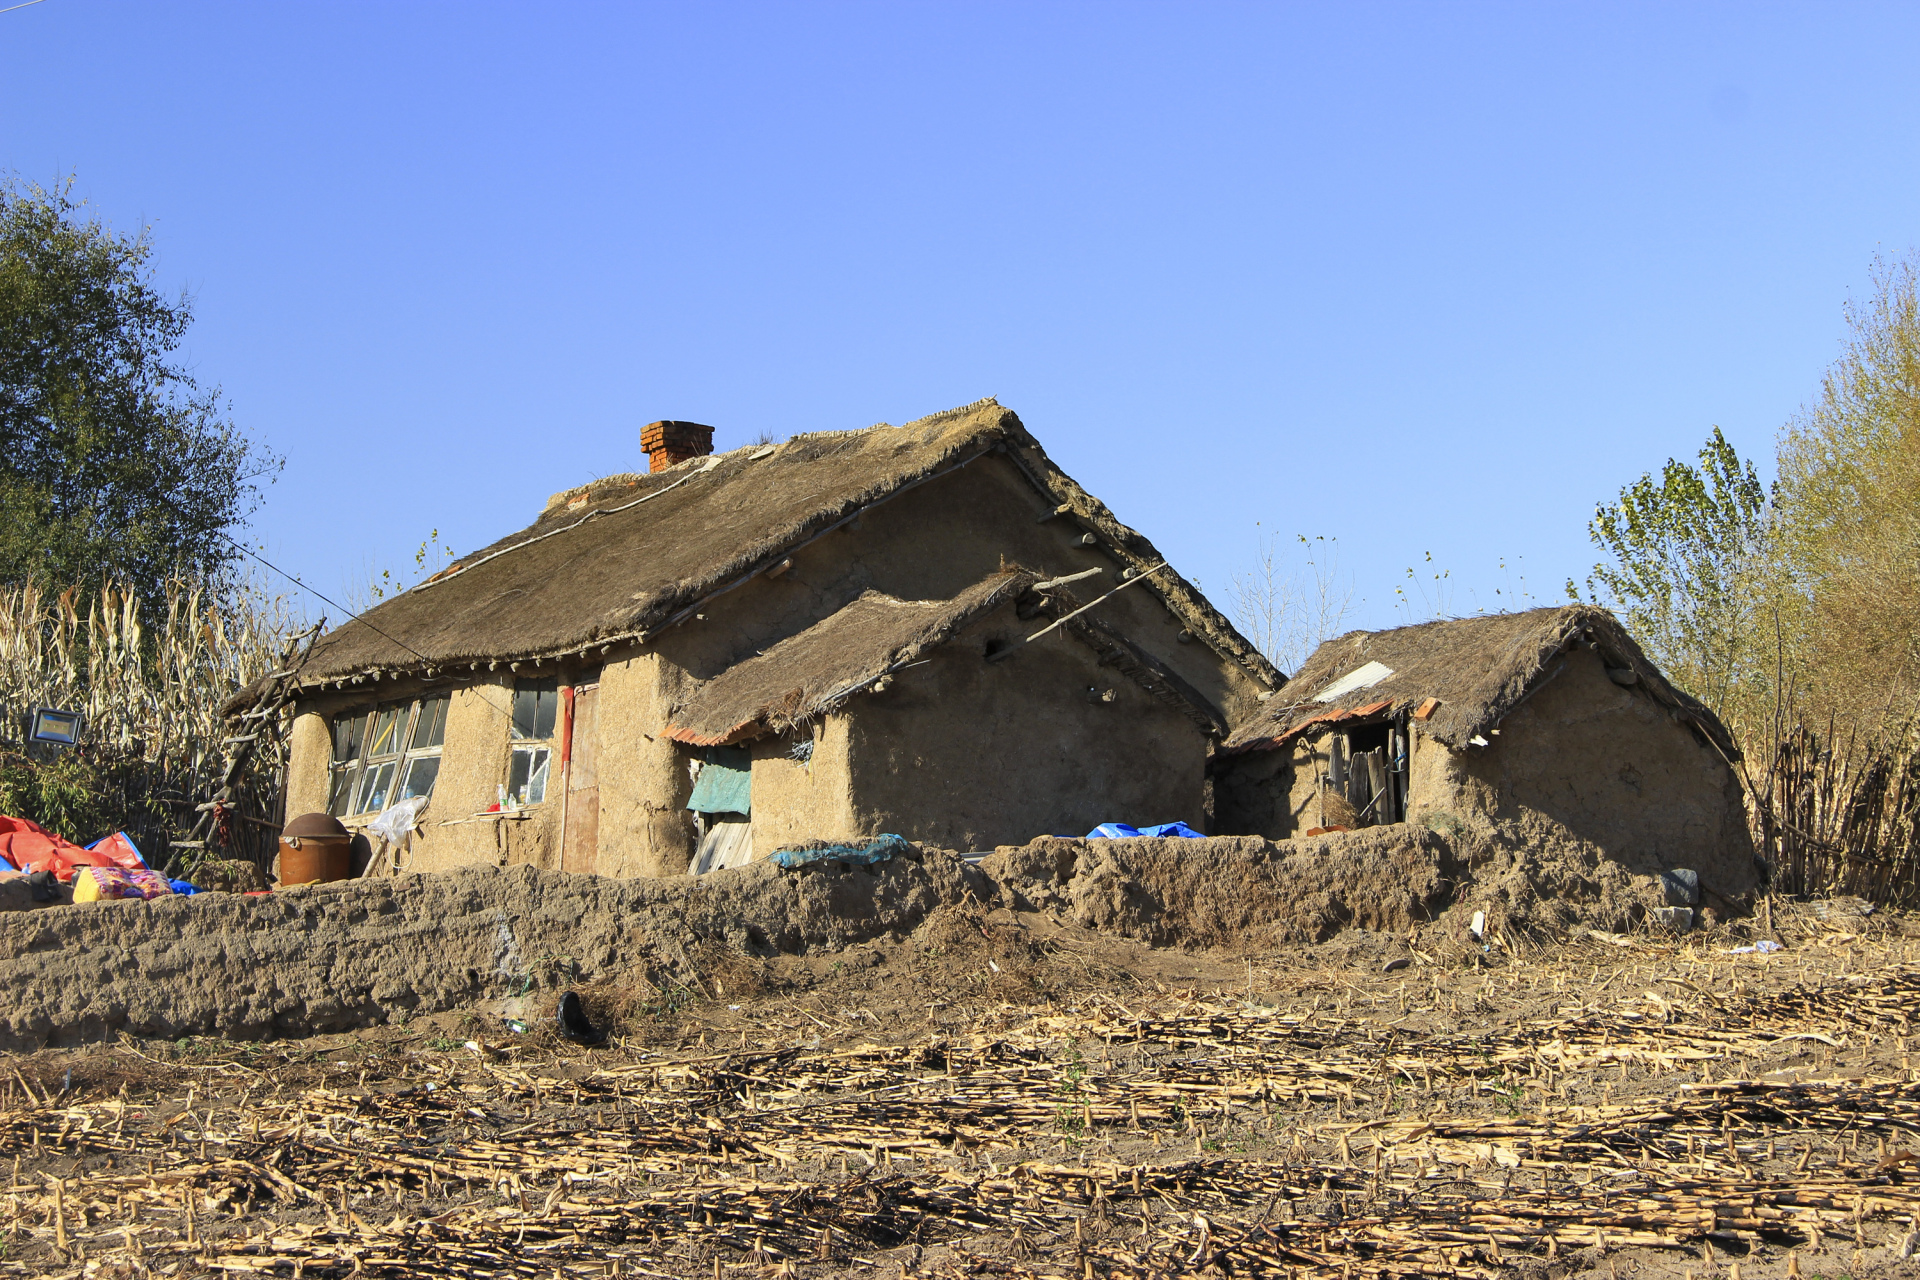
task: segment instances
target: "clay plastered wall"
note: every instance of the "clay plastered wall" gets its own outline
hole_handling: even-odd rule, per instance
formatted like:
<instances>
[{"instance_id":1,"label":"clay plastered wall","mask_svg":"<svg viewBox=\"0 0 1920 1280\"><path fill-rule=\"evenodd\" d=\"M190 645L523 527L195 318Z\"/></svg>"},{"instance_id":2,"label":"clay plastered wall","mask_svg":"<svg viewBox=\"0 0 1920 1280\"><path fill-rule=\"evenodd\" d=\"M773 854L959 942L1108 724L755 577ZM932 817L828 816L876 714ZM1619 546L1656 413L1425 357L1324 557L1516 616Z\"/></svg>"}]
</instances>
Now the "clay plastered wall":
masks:
<instances>
[{"instance_id":1,"label":"clay plastered wall","mask_svg":"<svg viewBox=\"0 0 1920 1280\"><path fill-rule=\"evenodd\" d=\"M295 716L290 730L285 812L289 818L312 812L326 812L329 798L329 769L332 749L330 723L324 715L307 711Z\"/></svg>"},{"instance_id":2,"label":"clay plastered wall","mask_svg":"<svg viewBox=\"0 0 1920 1280\"><path fill-rule=\"evenodd\" d=\"M1645 693L1612 684L1598 655L1582 647L1567 654L1565 669L1506 718L1488 748L1458 753L1431 751L1415 761L1413 784L1416 812L1489 815L1524 840L1548 841L1567 835L1593 846L1631 875L1649 876L1677 866L1695 869L1706 887L1729 899L1753 891L1757 876L1738 781L1721 756Z\"/></svg>"},{"instance_id":3,"label":"clay plastered wall","mask_svg":"<svg viewBox=\"0 0 1920 1280\"><path fill-rule=\"evenodd\" d=\"M852 796L849 762L849 721L845 715L832 715L818 724L811 757L805 764L793 758L794 737L767 738L753 744L752 831L755 858L765 858L779 848L813 840L840 840L859 836Z\"/></svg>"},{"instance_id":4,"label":"clay plastered wall","mask_svg":"<svg viewBox=\"0 0 1920 1280\"><path fill-rule=\"evenodd\" d=\"M1281 798L1282 807L1273 833L1275 838L1289 838L1312 828L1328 825L1323 808L1323 795L1319 780L1331 767L1332 734L1323 734L1315 738L1302 737L1295 740L1288 751L1278 753L1288 762L1283 776L1288 786Z\"/></svg>"},{"instance_id":5,"label":"clay plastered wall","mask_svg":"<svg viewBox=\"0 0 1920 1280\"><path fill-rule=\"evenodd\" d=\"M1327 825L1322 811L1319 778L1330 765L1331 733L1323 733L1313 740L1303 735L1280 749L1244 752L1224 758L1215 767L1215 799L1220 833L1258 835L1275 841L1293 838L1312 828Z\"/></svg>"},{"instance_id":6,"label":"clay plastered wall","mask_svg":"<svg viewBox=\"0 0 1920 1280\"><path fill-rule=\"evenodd\" d=\"M1211 769L1213 813L1209 830L1221 835L1254 835L1277 840L1292 834L1288 816L1288 794L1294 778L1291 749L1265 751L1253 751L1217 758Z\"/></svg>"},{"instance_id":7,"label":"clay plastered wall","mask_svg":"<svg viewBox=\"0 0 1920 1280\"><path fill-rule=\"evenodd\" d=\"M685 872L695 843L693 821L684 807L693 783L687 767L693 757L661 734L674 695L690 681L676 665L650 651L608 664L601 670L598 696L599 828L594 870L602 875L673 876Z\"/></svg>"},{"instance_id":8,"label":"clay plastered wall","mask_svg":"<svg viewBox=\"0 0 1920 1280\"><path fill-rule=\"evenodd\" d=\"M533 807L519 817L492 817L486 813L498 800L498 788L508 777L513 695L511 681L494 673L469 686L452 691L440 769L430 805L408 851L406 866L410 870L441 871L469 865L496 866L509 861L537 861L540 854L528 852L537 848L552 817Z\"/></svg>"},{"instance_id":9,"label":"clay plastered wall","mask_svg":"<svg viewBox=\"0 0 1920 1280\"><path fill-rule=\"evenodd\" d=\"M405 870L438 871L464 866L543 861L553 817L535 806L519 818L491 818L484 812L496 802L498 786L507 779L512 693L510 680L491 675L452 689L439 772L430 804L403 860ZM376 693L344 693L308 701L293 723L287 791L288 817L327 809L332 718L352 711L447 688L443 685L429 689L413 686ZM345 818L350 829L360 830L375 814Z\"/></svg>"},{"instance_id":10,"label":"clay plastered wall","mask_svg":"<svg viewBox=\"0 0 1920 1280\"><path fill-rule=\"evenodd\" d=\"M845 710L851 729L852 794L858 833L892 832L944 847L971 851L1024 842L1041 835L1081 835L1104 820L1143 825L1179 820L1204 824L1206 738L1192 722L1111 669L1100 667L1091 650L1057 632L994 664L983 660L988 639L1010 640L1038 628L1018 621L1010 605L933 653L929 664L903 669L886 690L854 699Z\"/></svg>"}]
</instances>

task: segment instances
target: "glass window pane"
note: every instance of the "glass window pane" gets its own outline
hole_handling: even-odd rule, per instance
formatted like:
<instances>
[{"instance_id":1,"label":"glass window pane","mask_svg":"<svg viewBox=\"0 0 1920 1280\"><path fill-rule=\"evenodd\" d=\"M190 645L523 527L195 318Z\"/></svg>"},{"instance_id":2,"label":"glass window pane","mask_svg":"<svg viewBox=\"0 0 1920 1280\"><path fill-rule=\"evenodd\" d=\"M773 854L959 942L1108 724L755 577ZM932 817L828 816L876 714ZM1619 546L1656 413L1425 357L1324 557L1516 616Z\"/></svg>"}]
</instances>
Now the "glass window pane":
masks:
<instances>
[{"instance_id":1,"label":"glass window pane","mask_svg":"<svg viewBox=\"0 0 1920 1280\"><path fill-rule=\"evenodd\" d=\"M336 718L333 725L334 733L334 758L337 763L357 758L369 719L368 715L362 714L357 716Z\"/></svg>"},{"instance_id":2,"label":"glass window pane","mask_svg":"<svg viewBox=\"0 0 1920 1280\"><path fill-rule=\"evenodd\" d=\"M558 702L558 680L541 681L521 681L516 683L512 734L515 739L528 740L543 740L552 738Z\"/></svg>"},{"instance_id":3,"label":"glass window pane","mask_svg":"<svg viewBox=\"0 0 1920 1280\"><path fill-rule=\"evenodd\" d=\"M415 721L409 744L409 750L441 746L443 741L446 716L450 698L443 695L422 701Z\"/></svg>"},{"instance_id":4,"label":"glass window pane","mask_svg":"<svg viewBox=\"0 0 1920 1280\"><path fill-rule=\"evenodd\" d=\"M349 767L340 767L333 771L329 802L327 812L334 817L345 816L349 813L348 805L358 773L356 769Z\"/></svg>"},{"instance_id":5,"label":"glass window pane","mask_svg":"<svg viewBox=\"0 0 1920 1280\"><path fill-rule=\"evenodd\" d=\"M418 796L430 796L440 765L440 757L434 756L413 759L407 762L404 778L399 792L395 798L396 802Z\"/></svg>"},{"instance_id":6,"label":"glass window pane","mask_svg":"<svg viewBox=\"0 0 1920 1280\"><path fill-rule=\"evenodd\" d=\"M520 747L514 749L508 791L516 804L533 804L543 802L548 775L549 750L544 747Z\"/></svg>"},{"instance_id":7,"label":"glass window pane","mask_svg":"<svg viewBox=\"0 0 1920 1280\"><path fill-rule=\"evenodd\" d=\"M354 809L355 813L374 812L385 809L398 763L390 761L379 765L368 767Z\"/></svg>"},{"instance_id":8,"label":"glass window pane","mask_svg":"<svg viewBox=\"0 0 1920 1280\"><path fill-rule=\"evenodd\" d=\"M399 748L400 717L405 708L388 708L378 712L369 735L365 754L369 757L395 753Z\"/></svg>"}]
</instances>

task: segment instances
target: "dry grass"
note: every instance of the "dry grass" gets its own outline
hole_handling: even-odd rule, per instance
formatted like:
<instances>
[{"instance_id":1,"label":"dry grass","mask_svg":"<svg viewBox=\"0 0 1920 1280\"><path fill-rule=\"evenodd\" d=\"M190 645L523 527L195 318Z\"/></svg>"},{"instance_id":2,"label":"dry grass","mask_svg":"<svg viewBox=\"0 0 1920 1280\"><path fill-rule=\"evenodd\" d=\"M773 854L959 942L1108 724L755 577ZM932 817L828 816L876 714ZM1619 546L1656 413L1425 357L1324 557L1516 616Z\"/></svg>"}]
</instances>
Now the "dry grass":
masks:
<instances>
[{"instance_id":1,"label":"dry grass","mask_svg":"<svg viewBox=\"0 0 1920 1280\"><path fill-rule=\"evenodd\" d=\"M241 589L219 604L200 584L175 580L161 601L142 601L112 583L95 592L84 613L76 606L77 588L56 592L36 581L0 590L0 749L27 754L40 764L51 763L52 749L25 747L22 729L35 706L77 710L85 715L83 757L105 767L90 784L115 793L91 797L97 808L125 815L120 825L159 848L142 847L158 862L166 839L192 825L191 805L217 788L226 764L219 707L231 695L272 668L287 635L296 628L284 601ZM285 762L284 735L274 726L260 743L245 802L229 825L229 847L247 854L272 842L270 830ZM60 833L87 842L108 832L76 830Z\"/></svg>"},{"instance_id":2,"label":"dry grass","mask_svg":"<svg viewBox=\"0 0 1920 1280\"><path fill-rule=\"evenodd\" d=\"M1778 905L1771 917L1782 955L1727 955L1733 932L1679 941L1585 941L1521 955L1428 936L1290 949L1257 962L1109 944L1110 982L1075 982L1064 968L1100 944L1063 934L1014 944L1007 919L954 917L892 949L768 962L768 996L696 998L666 1016L629 1007L672 1033L590 1052L546 1038L482 1032L479 1054L461 1046L485 1021L472 1015L297 1044L134 1044L35 1055L0 1066L0 1131L15 1154L0 1274L411 1276L975 1277L1695 1275L1877 1275L1895 1267L1920 1218L1910 1167L1920 1146L1920 1098L1905 1040L1920 979L1905 917ZM1006 999L983 972L911 1016L862 1017L867 1000L918 1001L935 960L959 970L1022 950L1051 971L1048 998ZM612 1014L619 993L592 991L589 1005Z\"/></svg>"}]
</instances>

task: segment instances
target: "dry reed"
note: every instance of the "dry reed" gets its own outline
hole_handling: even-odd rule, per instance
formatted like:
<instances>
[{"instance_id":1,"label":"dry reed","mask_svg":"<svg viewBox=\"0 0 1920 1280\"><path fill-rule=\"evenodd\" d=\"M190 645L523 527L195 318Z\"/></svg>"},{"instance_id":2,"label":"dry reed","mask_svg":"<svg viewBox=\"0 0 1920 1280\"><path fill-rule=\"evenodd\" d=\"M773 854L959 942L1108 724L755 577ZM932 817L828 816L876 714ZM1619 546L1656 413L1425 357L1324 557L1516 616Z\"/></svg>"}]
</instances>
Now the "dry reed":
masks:
<instances>
[{"instance_id":1,"label":"dry reed","mask_svg":"<svg viewBox=\"0 0 1920 1280\"><path fill-rule=\"evenodd\" d=\"M243 587L217 595L202 583L176 578L158 602L143 602L121 584L107 583L81 608L79 587L56 591L34 580L0 590L0 749L44 768L54 763L52 749L26 743L26 721L36 706L75 710L85 716L80 756L96 766L84 775L98 789L92 808L114 816L158 866L167 857L166 841L191 826L193 805L219 785L224 769L222 703L272 668L287 636L297 627L285 600ZM284 727L274 723L256 743L255 764L240 804L224 824L227 848L246 857L269 849L286 756ZM63 831L70 838L89 842L106 831Z\"/></svg>"},{"instance_id":2,"label":"dry reed","mask_svg":"<svg viewBox=\"0 0 1920 1280\"><path fill-rule=\"evenodd\" d=\"M1831 720L1824 733L1799 724L1776 739L1765 774L1753 781L1753 818L1757 845L1770 870L1773 889L1792 896L1823 897L1846 894L1900 907L1920 904L1920 724L1905 722L1870 740L1850 731L1842 741Z\"/></svg>"}]
</instances>

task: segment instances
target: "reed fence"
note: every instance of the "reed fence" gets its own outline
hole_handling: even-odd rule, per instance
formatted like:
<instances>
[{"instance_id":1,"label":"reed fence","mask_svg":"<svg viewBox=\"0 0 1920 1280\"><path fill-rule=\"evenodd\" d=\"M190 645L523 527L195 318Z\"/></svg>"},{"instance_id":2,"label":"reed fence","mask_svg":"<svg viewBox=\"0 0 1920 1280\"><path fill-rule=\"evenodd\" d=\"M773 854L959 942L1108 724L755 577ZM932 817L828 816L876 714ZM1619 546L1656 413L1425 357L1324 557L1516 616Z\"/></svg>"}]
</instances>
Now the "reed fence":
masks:
<instances>
[{"instance_id":1,"label":"reed fence","mask_svg":"<svg viewBox=\"0 0 1920 1280\"><path fill-rule=\"evenodd\" d=\"M1801 724L1777 736L1762 774L1751 778L1754 834L1774 891L1791 896L1820 897L1852 894L1876 903L1905 908L1920 906L1920 722L1906 719L1869 738L1855 731L1841 734L1831 720L1822 731Z\"/></svg>"}]
</instances>

